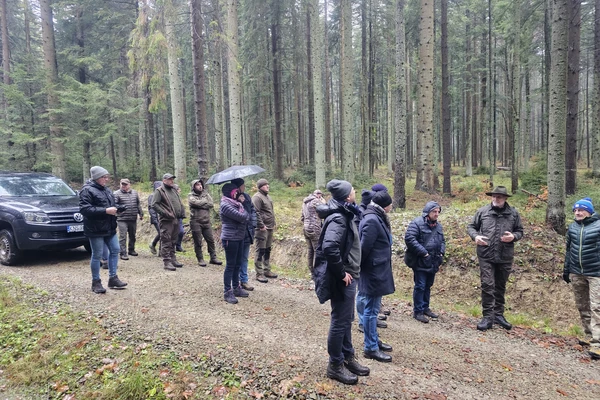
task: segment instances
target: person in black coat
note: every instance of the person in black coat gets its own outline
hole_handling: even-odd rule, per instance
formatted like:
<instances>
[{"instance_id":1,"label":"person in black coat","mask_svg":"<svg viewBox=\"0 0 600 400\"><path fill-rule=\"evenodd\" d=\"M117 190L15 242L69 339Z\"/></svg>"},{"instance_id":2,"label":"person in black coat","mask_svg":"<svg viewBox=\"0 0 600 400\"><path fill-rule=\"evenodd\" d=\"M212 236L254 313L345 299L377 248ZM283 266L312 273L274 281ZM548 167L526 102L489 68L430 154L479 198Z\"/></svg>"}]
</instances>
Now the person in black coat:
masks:
<instances>
[{"instance_id":1,"label":"person in black coat","mask_svg":"<svg viewBox=\"0 0 600 400\"><path fill-rule=\"evenodd\" d=\"M363 213L359 228L359 233L361 245L361 276L359 282L359 297L358 301L363 306L364 352L365 358L374 359L381 362L391 362L392 358L389 354L383 353L382 350L391 351L391 346L381 342L378 337L377 328L377 322L383 296L393 293L395 289L392 271L391 254L392 237L390 224L387 214L392 208L392 198L387 192L381 191L374 194L371 202Z\"/></svg>"},{"instance_id":2,"label":"person in black coat","mask_svg":"<svg viewBox=\"0 0 600 400\"><path fill-rule=\"evenodd\" d=\"M438 217L441 211L441 207L437 202L429 201L424 207L422 216L416 218L409 224L405 236L405 241L407 248L405 256L405 263L414 271L413 312L414 318L423 323L429 323L428 317L435 319L439 317L430 308L430 290L434 282L435 276L442 262L445 251L445 241L442 226L438 221Z\"/></svg>"},{"instance_id":3,"label":"person in black coat","mask_svg":"<svg viewBox=\"0 0 600 400\"><path fill-rule=\"evenodd\" d=\"M112 190L106 187L110 177L108 171L100 166L95 166L90 169L91 179L85 184L79 194L80 211L84 218L84 234L88 237L92 252L90 264L92 275L92 291L99 294L107 292L101 284L100 273L101 259L105 244L109 249L108 265L109 273L108 287L112 289L122 289L127 285L117 277L117 267L120 248L118 238L116 234L117 224L117 219L116 215L119 209L116 205Z\"/></svg>"},{"instance_id":4,"label":"person in black coat","mask_svg":"<svg viewBox=\"0 0 600 400\"><path fill-rule=\"evenodd\" d=\"M357 282L360 272L361 251L357 225L352 220L360 213L355 204L355 190L349 182L335 179L327 183L327 189L333 197L326 205L317 206L316 210L320 218L325 220L317 248L313 276L316 291L321 303L331 300L331 320L327 346L329 357L327 376L345 384L355 384L359 381L357 375L365 376L370 373L370 369L359 364L355 356L351 335L351 327L354 316L354 307Z\"/></svg>"}]
</instances>

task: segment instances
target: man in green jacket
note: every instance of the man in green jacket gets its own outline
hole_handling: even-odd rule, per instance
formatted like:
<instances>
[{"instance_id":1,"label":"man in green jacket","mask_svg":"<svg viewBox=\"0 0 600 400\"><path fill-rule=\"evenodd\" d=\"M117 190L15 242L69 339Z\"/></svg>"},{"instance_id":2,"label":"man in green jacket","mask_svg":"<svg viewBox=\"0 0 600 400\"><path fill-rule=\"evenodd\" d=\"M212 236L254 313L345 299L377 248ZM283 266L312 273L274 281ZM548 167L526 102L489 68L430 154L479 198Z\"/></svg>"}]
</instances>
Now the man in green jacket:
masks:
<instances>
[{"instance_id":1,"label":"man in green jacket","mask_svg":"<svg viewBox=\"0 0 600 400\"><path fill-rule=\"evenodd\" d=\"M523 237L523 228L518 211L507 203L507 198L511 196L505 186L497 186L492 191L485 194L492 197L491 203L477 210L472 222L468 226L468 233L477 246L477 253L479 261L482 296L482 307L483 319L477 324L477 329L483 331L491 329L494 323L509 331L513 326L504 318L506 283L510 274L514 257L514 243Z\"/></svg>"},{"instance_id":2,"label":"man in green jacket","mask_svg":"<svg viewBox=\"0 0 600 400\"><path fill-rule=\"evenodd\" d=\"M260 282L267 283L269 278L277 278L277 275L271 271L270 258L273 235L276 226L273 203L269 193L270 187L267 179L258 179L257 184L258 191L251 199L257 214L257 226L255 232L256 254L255 261L256 279Z\"/></svg>"}]
</instances>

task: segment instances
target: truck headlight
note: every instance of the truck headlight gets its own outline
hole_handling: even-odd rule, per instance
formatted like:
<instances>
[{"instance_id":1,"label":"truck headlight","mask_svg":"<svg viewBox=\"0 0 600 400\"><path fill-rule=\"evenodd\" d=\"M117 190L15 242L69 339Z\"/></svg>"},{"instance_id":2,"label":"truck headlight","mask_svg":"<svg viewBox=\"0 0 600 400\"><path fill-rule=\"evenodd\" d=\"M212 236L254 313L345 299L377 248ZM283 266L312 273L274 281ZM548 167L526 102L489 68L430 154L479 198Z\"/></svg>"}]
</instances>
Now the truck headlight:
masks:
<instances>
[{"instance_id":1,"label":"truck headlight","mask_svg":"<svg viewBox=\"0 0 600 400\"><path fill-rule=\"evenodd\" d=\"M48 216L43 212L23 212L23 215L24 219L27 223L36 224L46 224L51 222Z\"/></svg>"}]
</instances>

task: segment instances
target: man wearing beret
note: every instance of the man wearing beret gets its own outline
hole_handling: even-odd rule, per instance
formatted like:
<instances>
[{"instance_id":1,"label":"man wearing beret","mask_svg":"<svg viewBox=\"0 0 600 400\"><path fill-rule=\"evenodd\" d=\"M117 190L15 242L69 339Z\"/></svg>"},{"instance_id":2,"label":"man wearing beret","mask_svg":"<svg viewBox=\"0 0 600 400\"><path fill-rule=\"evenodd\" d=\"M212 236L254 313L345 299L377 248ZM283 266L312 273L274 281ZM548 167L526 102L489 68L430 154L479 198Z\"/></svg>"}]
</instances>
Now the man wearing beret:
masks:
<instances>
[{"instance_id":1,"label":"man wearing beret","mask_svg":"<svg viewBox=\"0 0 600 400\"><path fill-rule=\"evenodd\" d=\"M265 178L257 180L257 186L258 190L252 198L252 202L256 211L257 217L257 224L255 233L256 251L255 261L256 279L262 283L267 283L269 278L277 278L277 275L271 271L270 260L271 249L273 238L273 234L276 227L273 203L269 193L269 183Z\"/></svg>"},{"instance_id":2,"label":"man wearing beret","mask_svg":"<svg viewBox=\"0 0 600 400\"><path fill-rule=\"evenodd\" d=\"M505 186L497 186L492 191L485 194L492 197L492 202L477 210L472 222L468 226L467 230L470 237L477 244L477 253L479 261L482 296L482 309L483 319L477 324L477 329L483 331L491 329L494 323L509 331L513 326L504 318L506 283L510 274L514 257L514 243L523 237L523 228L518 211L506 201L510 196Z\"/></svg>"},{"instance_id":3,"label":"man wearing beret","mask_svg":"<svg viewBox=\"0 0 600 400\"><path fill-rule=\"evenodd\" d=\"M327 347L329 358L327 370L327 376L344 384L355 384L359 381L357 375L364 376L369 375L370 369L358 363L352 343L351 328L354 315L357 281L360 275L361 253L361 246L358 229L354 220L360 213L355 203L356 194L351 184L347 181L335 179L327 183L326 187L333 197L327 204L317 206L317 212L320 218L324 220L323 229L316 252L315 263L315 270L321 271L325 265L328 282L321 281L320 275L313 274L317 292L317 285L326 285L329 291L327 299L318 298L322 303L328 299L331 303L330 324Z\"/></svg>"},{"instance_id":4,"label":"man wearing beret","mask_svg":"<svg viewBox=\"0 0 600 400\"><path fill-rule=\"evenodd\" d=\"M176 260L175 249L179 233L179 219L185 218L185 210L174 184L174 180L175 176L169 173L163 174L162 184L154 191L153 196L152 208L156 211L159 217L161 252L161 256L163 259L164 269L174 271L178 268L184 266Z\"/></svg>"}]
</instances>

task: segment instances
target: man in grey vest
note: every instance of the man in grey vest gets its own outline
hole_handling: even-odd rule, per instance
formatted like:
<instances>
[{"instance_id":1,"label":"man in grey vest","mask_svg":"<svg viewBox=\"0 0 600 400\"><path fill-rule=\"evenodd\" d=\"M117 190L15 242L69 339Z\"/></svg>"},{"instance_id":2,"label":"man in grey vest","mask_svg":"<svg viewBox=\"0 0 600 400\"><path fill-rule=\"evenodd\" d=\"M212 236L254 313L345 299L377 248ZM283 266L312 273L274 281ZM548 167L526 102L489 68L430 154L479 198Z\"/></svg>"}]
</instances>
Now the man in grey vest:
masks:
<instances>
[{"instance_id":1,"label":"man in grey vest","mask_svg":"<svg viewBox=\"0 0 600 400\"><path fill-rule=\"evenodd\" d=\"M113 193L117 205L125 207L124 211L117 213L117 221L119 233L120 257L123 260L128 260L128 254L132 256L137 256L138 254L135 250L137 223L138 214L141 221L143 218L143 210L141 206L139 196L137 192L131 188L129 179L121 179L120 184L120 189ZM129 243L127 247L127 236L129 239Z\"/></svg>"}]
</instances>

